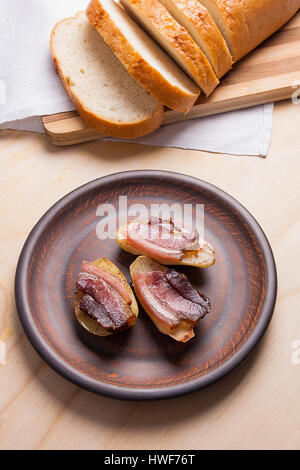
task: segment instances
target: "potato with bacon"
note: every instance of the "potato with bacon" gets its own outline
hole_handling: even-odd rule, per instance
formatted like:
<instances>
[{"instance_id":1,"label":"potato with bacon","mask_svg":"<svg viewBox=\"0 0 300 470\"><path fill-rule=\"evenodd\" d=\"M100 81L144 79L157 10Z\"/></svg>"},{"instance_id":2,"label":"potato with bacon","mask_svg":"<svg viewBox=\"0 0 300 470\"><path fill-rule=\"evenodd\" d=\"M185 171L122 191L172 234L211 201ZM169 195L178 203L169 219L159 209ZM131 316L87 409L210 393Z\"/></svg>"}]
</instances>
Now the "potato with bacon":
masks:
<instances>
[{"instance_id":1,"label":"potato with bacon","mask_svg":"<svg viewBox=\"0 0 300 470\"><path fill-rule=\"evenodd\" d=\"M76 282L75 305L75 311L77 319L82 326L91 333L100 336L107 336L127 329L131 327L135 324L138 314L138 308L136 300L132 290L121 272L112 262L105 258L102 258L91 263L83 260L81 271Z\"/></svg>"},{"instance_id":2,"label":"potato with bacon","mask_svg":"<svg viewBox=\"0 0 300 470\"><path fill-rule=\"evenodd\" d=\"M130 267L130 271L136 294L143 308L160 332L170 336L176 340L182 342L186 342L194 336L194 328L202 318L204 318L210 311L210 300L195 290L186 277L173 269L170 269L145 256L139 256Z\"/></svg>"}]
</instances>

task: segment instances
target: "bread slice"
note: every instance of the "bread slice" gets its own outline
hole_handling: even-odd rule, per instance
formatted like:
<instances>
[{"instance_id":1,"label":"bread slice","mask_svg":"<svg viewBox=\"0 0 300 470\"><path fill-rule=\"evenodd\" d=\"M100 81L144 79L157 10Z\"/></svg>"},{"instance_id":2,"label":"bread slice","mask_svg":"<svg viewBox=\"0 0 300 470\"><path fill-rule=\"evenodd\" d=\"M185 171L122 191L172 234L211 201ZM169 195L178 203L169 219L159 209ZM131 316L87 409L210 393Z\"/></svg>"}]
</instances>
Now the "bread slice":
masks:
<instances>
[{"instance_id":1,"label":"bread slice","mask_svg":"<svg viewBox=\"0 0 300 470\"><path fill-rule=\"evenodd\" d=\"M239 60L277 30L293 16L300 7L300 0L219 0L199 0L201 4L207 8L214 19L224 38L233 57L234 62Z\"/></svg>"},{"instance_id":2,"label":"bread slice","mask_svg":"<svg viewBox=\"0 0 300 470\"><path fill-rule=\"evenodd\" d=\"M192 266L200 268L206 268L211 266L215 264L216 258L216 254L213 246L204 240L200 240L200 249L187 251L181 259L180 261L174 261L173 259L171 263L166 262L164 259L155 259L160 263L166 265L181 265ZM127 239L127 226L121 226L116 232L116 240L120 247L125 251L135 255L144 255L145 253L136 249L136 248L131 245Z\"/></svg>"},{"instance_id":3,"label":"bread slice","mask_svg":"<svg viewBox=\"0 0 300 470\"><path fill-rule=\"evenodd\" d=\"M220 78L232 67L232 57L224 39L208 10L196 0L159 0L176 20L180 24L187 30L190 35L203 51L210 63L217 77Z\"/></svg>"},{"instance_id":4,"label":"bread slice","mask_svg":"<svg viewBox=\"0 0 300 470\"><path fill-rule=\"evenodd\" d=\"M196 83L207 96L215 89L219 82L208 60L199 47L188 33L170 14L166 8L157 0L120 0L120 2L128 11L148 32L161 46Z\"/></svg>"},{"instance_id":5,"label":"bread slice","mask_svg":"<svg viewBox=\"0 0 300 470\"><path fill-rule=\"evenodd\" d=\"M123 66L86 18L84 12L79 12L76 17L66 19L58 23L54 28L51 35L51 50L56 70L59 74L66 90L86 125L111 136L128 139L145 135L159 127L163 119L164 111L159 102L131 77Z\"/></svg>"},{"instance_id":6,"label":"bread slice","mask_svg":"<svg viewBox=\"0 0 300 470\"><path fill-rule=\"evenodd\" d=\"M104 270L108 272L122 281L131 299L131 303L130 308L133 314L132 318L130 320L130 325L127 326L132 327L134 325L138 316L138 306L134 294L127 281L125 277L119 269L109 260L105 258L101 258L92 262L95 266ZM75 311L76 317L81 326L89 332L98 336L109 336L114 333L108 331L104 328L93 318L79 308L80 303L84 295L85 294L76 289L75 296Z\"/></svg>"},{"instance_id":7,"label":"bread slice","mask_svg":"<svg viewBox=\"0 0 300 470\"><path fill-rule=\"evenodd\" d=\"M188 112L197 99L200 93L199 89L163 51L159 47L129 16L120 5L111 0L92 0L87 9L87 15L89 20L97 29L100 34L126 68L132 77L136 80L163 104L174 110Z\"/></svg>"}]
</instances>

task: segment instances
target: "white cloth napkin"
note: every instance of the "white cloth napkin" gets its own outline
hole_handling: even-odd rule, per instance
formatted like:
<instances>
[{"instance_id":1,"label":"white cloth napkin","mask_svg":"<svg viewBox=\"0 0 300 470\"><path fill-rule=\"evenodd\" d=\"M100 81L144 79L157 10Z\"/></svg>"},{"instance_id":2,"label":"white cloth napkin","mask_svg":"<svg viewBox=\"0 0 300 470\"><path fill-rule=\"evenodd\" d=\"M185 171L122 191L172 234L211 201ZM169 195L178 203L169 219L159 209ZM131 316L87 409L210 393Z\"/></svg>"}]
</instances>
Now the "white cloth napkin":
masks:
<instances>
[{"instance_id":1,"label":"white cloth napkin","mask_svg":"<svg viewBox=\"0 0 300 470\"><path fill-rule=\"evenodd\" d=\"M1 66L0 71L0 130L5 128L44 132L40 116L73 110L74 107L64 91L59 79L54 71L49 50L49 38L52 27L59 20L72 15L87 6L88 0L1 0L0 33ZM165 126L151 134L135 141L143 144L201 150L222 153L263 156L267 155L272 132L272 122L273 104L269 104L247 109ZM118 140L109 138L107 140Z\"/></svg>"}]
</instances>

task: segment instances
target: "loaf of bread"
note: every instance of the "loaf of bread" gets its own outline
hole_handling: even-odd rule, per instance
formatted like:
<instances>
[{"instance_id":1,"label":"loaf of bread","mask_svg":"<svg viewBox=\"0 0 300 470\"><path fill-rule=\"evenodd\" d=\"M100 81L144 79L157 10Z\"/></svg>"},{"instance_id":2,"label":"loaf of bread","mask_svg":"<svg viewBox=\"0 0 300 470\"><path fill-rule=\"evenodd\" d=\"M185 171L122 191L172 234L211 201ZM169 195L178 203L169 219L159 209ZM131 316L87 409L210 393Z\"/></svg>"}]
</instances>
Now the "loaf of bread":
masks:
<instances>
[{"instance_id":1,"label":"loaf of bread","mask_svg":"<svg viewBox=\"0 0 300 470\"><path fill-rule=\"evenodd\" d=\"M186 29L179 24L162 4L157 0L120 0L120 2L138 23L140 23L144 28L160 45L197 84L208 97L216 87L219 82L207 58L200 48L189 34Z\"/></svg>"},{"instance_id":2,"label":"loaf of bread","mask_svg":"<svg viewBox=\"0 0 300 470\"><path fill-rule=\"evenodd\" d=\"M79 12L76 17L66 19L58 23L54 28L51 35L51 50L55 66L64 86L86 125L95 129L102 133L121 138L135 138L149 133L161 125L164 114L163 106L138 83L129 74L87 19L84 12Z\"/></svg>"},{"instance_id":3,"label":"loaf of bread","mask_svg":"<svg viewBox=\"0 0 300 470\"><path fill-rule=\"evenodd\" d=\"M232 67L232 58L225 41L208 10L197 0L159 0L176 20L179 23L185 28L193 39L198 44L209 61L217 77L220 78Z\"/></svg>"},{"instance_id":4,"label":"loaf of bread","mask_svg":"<svg viewBox=\"0 0 300 470\"><path fill-rule=\"evenodd\" d=\"M212 16L223 35L227 43L229 49L235 62L243 57L276 31L292 17L300 7L300 0L199 0L201 4L207 8Z\"/></svg>"},{"instance_id":5,"label":"loaf of bread","mask_svg":"<svg viewBox=\"0 0 300 470\"><path fill-rule=\"evenodd\" d=\"M115 54L129 72L131 76L163 104L174 110L188 112L200 94L200 90L184 73L157 45L129 16L117 3L112 0L92 0L87 9L87 16L92 25L96 28L105 41L111 48Z\"/></svg>"},{"instance_id":6,"label":"loaf of bread","mask_svg":"<svg viewBox=\"0 0 300 470\"><path fill-rule=\"evenodd\" d=\"M131 139L146 135L159 127L164 118L164 105L173 110L187 113L195 103L202 90L208 96L216 87L220 78L231 68L232 64L242 58L289 20L300 9L300 0L91 0L86 12L79 12L75 17L63 20L54 27L51 36L51 51L55 67L66 90L86 125L104 134L120 138Z\"/></svg>"}]
</instances>

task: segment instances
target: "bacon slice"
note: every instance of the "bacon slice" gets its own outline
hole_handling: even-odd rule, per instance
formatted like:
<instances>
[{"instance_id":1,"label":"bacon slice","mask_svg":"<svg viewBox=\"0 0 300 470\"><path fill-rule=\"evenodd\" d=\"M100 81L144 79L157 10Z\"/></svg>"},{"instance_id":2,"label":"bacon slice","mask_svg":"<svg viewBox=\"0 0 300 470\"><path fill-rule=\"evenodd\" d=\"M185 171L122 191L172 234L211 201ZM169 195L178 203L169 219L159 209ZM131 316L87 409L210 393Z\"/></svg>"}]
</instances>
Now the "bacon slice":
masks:
<instances>
[{"instance_id":1,"label":"bacon slice","mask_svg":"<svg viewBox=\"0 0 300 470\"><path fill-rule=\"evenodd\" d=\"M127 325L127 321L133 315L128 305L119 294L119 293L112 289L105 281L90 273L80 273L79 277L76 283L76 286L78 290L90 296L103 307L111 321L113 322L115 329L121 329Z\"/></svg>"},{"instance_id":2,"label":"bacon slice","mask_svg":"<svg viewBox=\"0 0 300 470\"><path fill-rule=\"evenodd\" d=\"M176 271L170 268L166 273L166 278L169 284L177 291L186 299L192 302L197 304L201 307L202 311L202 318L209 312L211 307L209 299L205 296L200 294L191 284L186 278Z\"/></svg>"},{"instance_id":3,"label":"bacon slice","mask_svg":"<svg viewBox=\"0 0 300 470\"><path fill-rule=\"evenodd\" d=\"M120 294L120 295L128 305L131 305L132 300L127 290L122 281L112 274L96 266L91 263L83 261L82 266L82 271L88 273L92 274L102 279L111 287Z\"/></svg>"},{"instance_id":4,"label":"bacon slice","mask_svg":"<svg viewBox=\"0 0 300 470\"><path fill-rule=\"evenodd\" d=\"M156 297L150 288L149 283L147 278L147 274L140 273L136 273L134 276L134 284L137 295L147 312L151 312L151 317L155 323L157 322L162 323L167 327L171 328L176 326L179 322L178 316L161 302L161 300Z\"/></svg>"},{"instance_id":5,"label":"bacon slice","mask_svg":"<svg viewBox=\"0 0 300 470\"><path fill-rule=\"evenodd\" d=\"M202 306L189 300L184 297L170 285L164 272L159 271L155 271L147 274L147 279L150 289L154 295L160 302L177 315L178 323L182 319L190 321L194 323L203 317L203 310Z\"/></svg>"},{"instance_id":6,"label":"bacon slice","mask_svg":"<svg viewBox=\"0 0 300 470\"><path fill-rule=\"evenodd\" d=\"M116 328L113 322L108 315L105 309L97 301L93 299L90 295L86 294L83 297L79 305L79 308L93 318L99 323L107 330L114 331Z\"/></svg>"},{"instance_id":7,"label":"bacon slice","mask_svg":"<svg viewBox=\"0 0 300 470\"><path fill-rule=\"evenodd\" d=\"M201 304L198 297L202 298L187 280L187 282L195 292L194 297L198 299L196 303L188 299L184 296L168 282L167 273L160 271L154 271L147 273L134 273L134 283L137 294L142 303L148 311L151 310L152 318L171 328L179 324L181 320L189 321L195 324L209 312L209 301L203 299Z\"/></svg>"},{"instance_id":8,"label":"bacon slice","mask_svg":"<svg viewBox=\"0 0 300 470\"><path fill-rule=\"evenodd\" d=\"M190 232L181 228L175 226L172 218L166 220L159 218L155 217L151 217L147 223L150 230L150 236L151 234L151 230L156 228L158 231L158 235L157 239L154 232L154 237L150 237L155 241L157 241L158 245L173 250L183 250L195 248L198 246L199 235L197 231Z\"/></svg>"},{"instance_id":9,"label":"bacon slice","mask_svg":"<svg viewBox=\"0 0 300 470\"><path fill-rule=\"evenodd\" d=\"M148 221L137 221L129 223L127 229L127 240L132 246L148 256L157 259L167 262L180 261L184 254L188 250L197 249L198 245L198 232L189 232L174 226L173 219L165 220L158 218L152 218Z\"/></svg>"}]
</instances>

